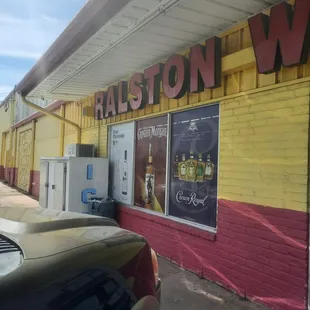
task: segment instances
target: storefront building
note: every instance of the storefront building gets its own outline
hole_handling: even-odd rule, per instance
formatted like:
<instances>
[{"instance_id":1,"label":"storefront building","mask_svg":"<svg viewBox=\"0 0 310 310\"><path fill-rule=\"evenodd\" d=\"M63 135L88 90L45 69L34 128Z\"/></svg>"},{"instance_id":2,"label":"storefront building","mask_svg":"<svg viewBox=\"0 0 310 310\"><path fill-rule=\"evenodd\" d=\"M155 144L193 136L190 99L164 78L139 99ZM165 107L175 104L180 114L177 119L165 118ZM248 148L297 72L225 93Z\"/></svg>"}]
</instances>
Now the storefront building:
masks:
<instances>
[{"instance_id":1,"label":"storefront building","mask_svg":"<svg viewBox=\"0 0 310 310\"><path fill-rule=\"evenodd\" d=\"M14 175L14 185L38 197L40 182L40 157L63 156L67 144L78 142L97 145L97 156L109 157L111 165L110 176L110 194L118 203L118 221L122 227L143 235L160 255L201 276L224 286L242 296L275 309L308 309L309 175L308 171L309 151L310 58L308 48L310 1L296 0L295 5L282 2L264 13L270 15L255 14L246 21L221 32L184 52L176 50L162 62L155 61L160 44L159 38L150 43L155 58L127 79L116 79L104 89L94 86L98 81L95 64L88 73L64 74L61 70L73 63L70 59L35 85L24 79L22 92L28 88L27 94L47 96L49 87L57 93L53 83L58 78L58 100L47 108L81 127L81 142L75 128L38 112L11 126L11 142L2 145L2 151L11 154L13 165ZM105 71L98 67L103 80L122 66L129 72L141 56L141 44L133 36L132 54L123 54L115 47L114 57L122 55L114 64L104 64ZM185 2L167 9L164 14L172 18L177 10L189 4ZM80 92L82 99L74 101L68 90ZM94 89L92 95L83 97L82 82L86 89ZM183 33L174 29L175 38L171 42ZM87 65L80 61L79 68ZM223 16L228 13L223 8Z\"/></svg>"}]
</instances>

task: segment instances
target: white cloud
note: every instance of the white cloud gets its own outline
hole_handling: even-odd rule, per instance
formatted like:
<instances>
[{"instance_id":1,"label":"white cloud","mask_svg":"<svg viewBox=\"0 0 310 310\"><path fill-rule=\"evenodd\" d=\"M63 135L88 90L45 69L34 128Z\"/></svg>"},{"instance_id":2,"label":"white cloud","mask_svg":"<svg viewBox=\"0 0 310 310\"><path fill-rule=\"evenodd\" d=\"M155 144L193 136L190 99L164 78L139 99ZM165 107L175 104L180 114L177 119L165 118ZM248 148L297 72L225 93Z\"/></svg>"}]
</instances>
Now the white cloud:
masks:
<instances>
[{"instance_id":1,"label":"white cloud","mask_svg":"<svg viewBox=\"0 0 310 310\"><path fill-rule=\"evenodd\" d=\"M2 101L13 89L13 87L12 86L4 85L0 85L0 101Z\"/></svg>"},{"instance_id":2,"label":"white cloud","mask_svg":"<svg viewBox=\"0 0 310 310\"><path fill-rule=\"evenodd\" d=\"M4 99L11 91L14 87L14 85L18 83L23 77L26 74L27 70L25 69L19 68L19 66L13 67L1 64L0 65L0 101Z\"/></svg>"},{"instance_id":3,"label":"white cloud","mask_svg":"<svg viewBox=\"0 0 310 310\"><path fill-rule=\"evenodd\" d=\"M68 24L73 15L80 9L85 0L55 0L51 1L33 0L0 0L1 4L0 17L0 101L4 99L11 91L14 87L24 76L31 68L31 67L42 55L57 38Z\"/></svg>"},{"instance_id":4,"label":"white cloud","mask_svg":"<svg viewBox=\"0 0 310 310\"><path fill-rule=\"evenodd\" d=\"M11 15L5 14L0 14L0 56L9 56L23 58L31 58L38 59L59 35L66 26L66 22L42 15L35 19L25 19L17 18Z\"/></svg>"}]
</instances>

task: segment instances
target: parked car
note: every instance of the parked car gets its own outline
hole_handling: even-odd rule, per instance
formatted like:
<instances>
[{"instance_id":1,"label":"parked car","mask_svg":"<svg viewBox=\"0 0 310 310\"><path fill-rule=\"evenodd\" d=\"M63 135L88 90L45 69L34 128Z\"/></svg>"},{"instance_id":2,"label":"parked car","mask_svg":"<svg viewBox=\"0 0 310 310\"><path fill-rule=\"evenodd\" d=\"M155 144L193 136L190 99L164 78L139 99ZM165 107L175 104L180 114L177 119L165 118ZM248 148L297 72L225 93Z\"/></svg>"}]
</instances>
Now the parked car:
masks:
<instances>
[{"instance_id":1,"label":"parked car","mask_svg":"<svg viewBox=\"0 0 310 310\"><path fill-rule=\"evenodd\" d=\"M40 208L0 208L0 298L1 310L35 309L40 310L81 310L85 309L120 310L132 309L137 310L159 310L161 283L158 277L158 264L156 255L144 238L132 232L121 229L116 222L110 219L88 215L69 212L62 212Z\"/></svg>"}]
</instances>

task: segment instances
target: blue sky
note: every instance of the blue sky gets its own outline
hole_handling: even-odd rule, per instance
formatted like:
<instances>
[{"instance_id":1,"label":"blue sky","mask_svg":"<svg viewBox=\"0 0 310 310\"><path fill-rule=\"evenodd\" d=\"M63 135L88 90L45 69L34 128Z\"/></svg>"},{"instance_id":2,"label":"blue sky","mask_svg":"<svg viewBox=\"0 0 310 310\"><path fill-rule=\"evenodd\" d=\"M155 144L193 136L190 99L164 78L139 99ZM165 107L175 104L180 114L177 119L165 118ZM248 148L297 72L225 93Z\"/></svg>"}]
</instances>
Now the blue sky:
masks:
<instances>
[{"instance_id":1,"label":"blue sky","mask_svg":"<svg viewBox=\"0 0 310 310\"><path fill-rule=\"evenodd\" d=\"M40 57L60 34L79 11L87 1L85 0L1 0L0 21L0 101L4 98L32 67Z\"/></svg>"}]
</instances>

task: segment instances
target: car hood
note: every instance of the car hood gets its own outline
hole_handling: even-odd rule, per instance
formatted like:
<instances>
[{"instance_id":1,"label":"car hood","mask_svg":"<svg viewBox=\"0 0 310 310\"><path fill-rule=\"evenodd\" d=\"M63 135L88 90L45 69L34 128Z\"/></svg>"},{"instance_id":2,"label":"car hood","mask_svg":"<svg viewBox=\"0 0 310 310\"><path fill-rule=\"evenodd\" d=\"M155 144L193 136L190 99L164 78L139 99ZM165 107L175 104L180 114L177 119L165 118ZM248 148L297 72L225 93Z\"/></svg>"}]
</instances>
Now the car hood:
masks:
<instances>
[{"instance_id":1,"label":"car hood","mask_svg":"<svg viewBox=\"0 0 310 310\"><path fill-rule=\"evenodd\" d=\"M144 238L126 230L121 229L115 221L110 219L84 214L51 210L39 207L37 208L23 208L14 207L10 208L0 208L0 235L6 237L14 242L22 250L24 259L33 259L50 256L81 247L96 243L103 247L131 242L145 242Z\"/></svg>"}]
</instances>

